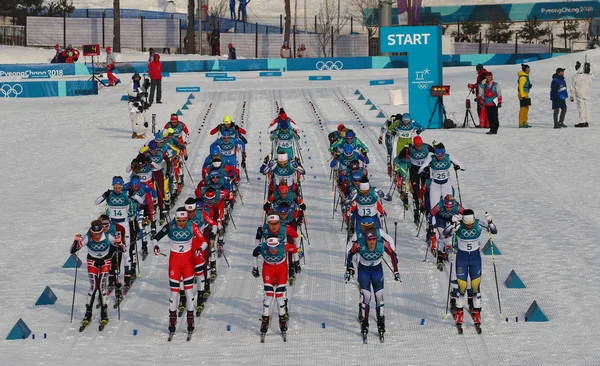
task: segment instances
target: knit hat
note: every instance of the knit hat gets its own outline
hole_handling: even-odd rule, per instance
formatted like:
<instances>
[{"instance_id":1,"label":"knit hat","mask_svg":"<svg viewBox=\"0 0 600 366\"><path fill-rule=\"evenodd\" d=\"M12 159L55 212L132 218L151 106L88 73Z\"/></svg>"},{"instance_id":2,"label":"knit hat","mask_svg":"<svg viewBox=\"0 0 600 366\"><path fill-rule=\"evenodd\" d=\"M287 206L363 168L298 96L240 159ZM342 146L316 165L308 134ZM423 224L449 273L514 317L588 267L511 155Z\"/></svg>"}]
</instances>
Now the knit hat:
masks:
<instances>
[{"instance_id":1,"label":"knit hat","mask_svg":"<svg viewBox=\"0 0 600 366\"><path fill-rule=\"evenodd\" d=\"M522 68L522 72L523 70L524 72L528 69L530 69L530 66L526 64L521 64Z\"/></svg>"}]
</instances>

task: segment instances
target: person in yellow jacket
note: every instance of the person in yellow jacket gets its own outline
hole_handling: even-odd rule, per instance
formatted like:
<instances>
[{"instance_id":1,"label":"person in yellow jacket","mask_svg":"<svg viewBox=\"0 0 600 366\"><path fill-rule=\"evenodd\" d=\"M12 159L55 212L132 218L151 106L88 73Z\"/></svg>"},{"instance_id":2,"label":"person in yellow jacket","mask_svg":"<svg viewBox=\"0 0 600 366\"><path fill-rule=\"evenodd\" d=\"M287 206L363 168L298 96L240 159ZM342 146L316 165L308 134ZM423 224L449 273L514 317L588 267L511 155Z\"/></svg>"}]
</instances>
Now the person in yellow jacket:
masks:
<instances>
[{"instance_id":1,"label":"person in yellow jacket","mask_svg":"<svg viewBox=\"0 0 600 366\"><path fill-rule=\"evenodd\" d=\"M529 106L531 105L531 100L529 97L529 92L532 86L532 85L529 79L530 67L526 64L521 64L522 70L518 74L518 96L520 104L519 117L519 128L529 128L528 119Z\"/></svg>"}]
</instances>

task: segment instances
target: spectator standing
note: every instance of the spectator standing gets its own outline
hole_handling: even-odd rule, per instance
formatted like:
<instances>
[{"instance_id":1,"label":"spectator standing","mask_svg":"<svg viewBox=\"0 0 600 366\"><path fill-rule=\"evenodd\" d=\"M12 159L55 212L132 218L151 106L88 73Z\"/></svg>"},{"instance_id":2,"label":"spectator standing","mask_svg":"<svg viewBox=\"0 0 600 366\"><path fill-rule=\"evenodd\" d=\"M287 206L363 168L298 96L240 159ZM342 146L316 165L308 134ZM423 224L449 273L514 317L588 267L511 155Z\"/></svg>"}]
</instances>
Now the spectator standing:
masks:
<instances>
[{"instance_id":1,"label":"spectator standing","mask_svg":"<svg viewBox=\"0 0 600 366\"><path fill-rule=\"evenodd\" d=\"M228 60L237 60L236 51L235 47L233 47L232 43L229 43L228 46Z\"/></svg>"},{"instance_id":2,"label":"spectator standing","mask_svg":"<svg viewBox=\"0 0 600 366\"><path fill-rule=\"evenodd\" d=\"M288 41L284 41L283 45L281 49L280 56L282 58L290 58L292 57L292 53L290 48L289 45Z\"/></svg>"},{"instance_id":3,"label":"spectator standing","mask_svg":"<svg viewBox=\"0 0 600 366\"><path fill-rule=\"evenodd\" d=\"M220 56L220 32L219 30L216 26L215 29L212 31L210 39L211 45L212 56Z\"/></svg>"},{"instance_id":4,"label":"spectator standing","mask_svg":"<svg viewBox=\"0 0 600 366\"><path fill-rule=\"evenodd\" d=\"M500 35L497 41L497 43L502 43L506 44L507 42L507 40L504 35Z\"/></svg>"},{"instance_id":5,"label":"spectator standing","mask_svg":"<svg viewBox=\"0 0 600 366\"><path fill-rule=\"evenodd\" d=\"M149 48L149 54L148 63L150 63L154 60L155 50L153 48Z\"/></svg>"},{"instance_id":6,"label":"spectator standing","mask_svg":"<svg viewBox=\"0 0 600 366\"><path fill-rule=\"evenodd\" d=\"M296 57L299 58L307 58L308 56L308 54L304 43L303 42L297 50Z\"/></svg>"},{"instance_id":7,"label":"spectator standing","mask_svg":"<svg viewBox=\"0 0 600 366\"><path fill-rule=\"evenodd\" d=\"M114 54L110 51L113 51L109 45L107 48L106 46L106 67L109 86L115 86L121 81L111 72L115 69L116 65L116 60Z\"/></svg>"},{"instance_id":8,"label":"spectator standing","mask_svg":"<svg viewBox=\"0 0 600 366\"><path fill-rule=\"evenodd\" d=\"M236 12L235 10L236 0L229 0L230 17L232 20L236 20Z\"/></svg>"},{"instance_id":9,"label":"spectator standing","mask_svg":"<svg viewBox=\"0 0 600 366\"><path fill-rule=\"evenodd\" d=\"M238 20L242 20L243 22L247 22L247 6L250 2L250 0L239 0L238 15Z\"/></svg>"},{"instance_id":10,"label":"spectator standing","mask_svg":"<svg viewBox=\"0 0 600 366\"><path fill-rule=\"evenodd\" d=\"M162 65L159 54L153 54L153 61L149 63L148 68L148 74L150 78L150 90L149 103L151 104L153 103L155 90L156 90L156 103L161 105L162 89Z\"/></svg>"},{"instance_id":11,"label":"spectator standing","mask_svg":"<svg viewBox=\"0 0 600 366\"><path fill-rule=\"evenodd\" d=\"M479 103L483 104L490 126L490 130L485 134L496 135L499 127L498 110L502 105L502 96L499 84L493 80L493 75L491 72L487 72L485 76L485 81L480 84L479 89Z\"/></svg>"},{"instance_id":12,"label":"spectator standing","mask_svg":"<svg viewBox=\"0 0 600 366\"><path fill-rule=\"evenodd\" d=\"M591 72L591 67L590 63L586 62L584 64L583 72L579 71L572 79L571 86L571 94L570 99L572 103L576 99L579 113L579 117L580 123L574 125L574 127L589 127L590 113L589 109L590 105L590 91L594 75ZM576 65L576 70L579 70L581 65L578 61Z\"/></svg>"},{"instance_id":13,"label":"spectator standing","mask_svg":"<svg viewBox=\"0 0 600 366\"><path fill-rule=\"evenodd\" d=\"M518 96L520 105L519 116L519 128L529 128L528 121L528 117L529 107L531 104L531 100L529 97L529 92L532 86L529 78L530 70L529 65L525 64L521 64L522 70L518 72Z\"/></svg>"},{"instance_id":14,"label":"spectator standing","mask_svg":"<svg viewBox=\"0 0 600 366\"><path fill-rule=\"evenodd\" d=\"M65 63L64 58L62 55L63 51L60 47L58 43L54 47L56 53L51 62L52 63Z\"/></svg>"},{"instance_id":15,"label":"spectator standing","mask_svg":"<svg viewBox=\"0 0 600 366\"><path fill-rule=\"evenodd\" d=\"M481 83L485 80L485 76L488 72L481 63L476 66L477 77L475 84L468 84L468 89L474 90L475 96L475 101L477 102L480 96L479 91L479 87ZM489 128L489 124L485 112L485 108L479 103L477 103L477 113L479 117L480 123L480 128Z\"/></svg>"},{"instance_id":16,"label":"spectator standing","mask_svg":"<svg viewBox=\"0 0 600 366\"><path fill-rule=\"evenodd\" d=\"M468 33L463 33L462 37L460 38L459 42L468 42L470 43L471 41L467 34Z\"/></svg>"},{"instance_id":17,"label":"spectator standing","mask_svg":"<svg viewBox=\"0 0 600 366\"><path fill-rule=\"evenodd\" d=\"M550 97L552 101L552 105L554 122L554 128L557 129L562 127L566 128L567 127L564 123L564 121L567 109L566 100L568 97L567 83L564 77L565 68L557 68L555 73L552 77ZM560 117L558 116L560 111Z\"/></svg>"}]
</instances>

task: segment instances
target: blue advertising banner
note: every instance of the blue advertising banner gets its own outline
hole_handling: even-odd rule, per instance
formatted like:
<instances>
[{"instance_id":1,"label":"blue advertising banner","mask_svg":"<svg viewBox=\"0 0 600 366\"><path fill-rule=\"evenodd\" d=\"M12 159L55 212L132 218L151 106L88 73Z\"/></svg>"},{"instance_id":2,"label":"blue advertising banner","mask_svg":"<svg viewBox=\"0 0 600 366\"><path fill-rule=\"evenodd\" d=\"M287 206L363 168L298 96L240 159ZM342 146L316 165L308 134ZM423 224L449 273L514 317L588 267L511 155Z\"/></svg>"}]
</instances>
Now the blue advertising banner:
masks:
<instances>
[{"instance_id":1,"label":"blue advertising banner","mask_svg":"<svg viewBox=\"0 0 600 366\"><path fill-rule=\"evenodd\" d=\"M52 97L73 96L94 95L98 94L97 82L93 81L25 81L21 82L0 82L0 98L31 98Z\"/></svg>"},{"instance_id":2,"label":"blue advertising banner","mask_svg":"<svg viewBox=\"0 0 600 366\"><path fill-rule=\"evenodd\" d=\"M83 70L80 66L86 67L84 65L74 64L0 64L0 77L46 77L72 76L77 75L76 71L80 72Z\"/></svg>"},{"instance_id":3,"label":"blue advertising banner","mask_svg":"<svg viewBox=\"0 0 600 366\"><path fill-rule=\"evenodd\" d=\"M474 22L489 22L493 20L513 22L519 22L536 17L540 20L547 21L569 19L587 19L600 16L600 1L584 1L545 2L529 3L476 5L421 7L421 24L454 24L465 21ZM379 9L366 8L364 12L364 18L369 25L378 26ZM398 16L398 8L392 8L392 25L399 25Z\"/></svg>"},{"instance_id":4,"label":"blue advertising banner","mask_svg":"<svg viewBox=\"0 0 600 366\"><path fill-rule=\"evenodd\" d=\"M428 128L439 128L443 126L442 108L438 108L438 98L430 95L431 86L443 84L442 63L442 31L440 26L408 26L404 27L380 27L380 44L381 52L390 53L408 52L408 60L409 108L412 117L422 125Z\"/></svg>"}]
</instances>

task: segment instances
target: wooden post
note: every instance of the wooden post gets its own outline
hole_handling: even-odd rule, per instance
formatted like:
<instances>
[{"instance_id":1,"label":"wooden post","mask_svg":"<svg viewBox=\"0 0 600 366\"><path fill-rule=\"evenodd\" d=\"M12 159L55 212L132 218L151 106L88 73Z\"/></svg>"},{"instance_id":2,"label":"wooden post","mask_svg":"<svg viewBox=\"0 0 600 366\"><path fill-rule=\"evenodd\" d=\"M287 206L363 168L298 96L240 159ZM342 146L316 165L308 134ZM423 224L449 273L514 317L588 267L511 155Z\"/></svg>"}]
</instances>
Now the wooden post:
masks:
<instances>
[{"instance_id":1,"label":"wooden post","mask_svg":"<svg viewBox=\"0 0 600 366\"><path fill-rule=\"evenodd\" d=\"M564 37L564 47L566 51L567 48L567 36L566 25L566 21L563 21Z\"/></svg>"},{"instance_id":2,"label":"wooden post","mask_svg":"<svg viewBox=\"0 0 600 366\"><path fill-rule=\"evenodd\" d=\"M102 47L104 48L106 47L105 42L105 19L106 17L105 12L103 9L102 18Z\"/></svg>"},{"instance_id":3,"label":"wooden post","mask_svg":"<svg viewBox=\"0 0 600 366\"><path fill-rule=\"evenodd\" d=\"M66 34L66 15L63 15L63 47L67 48L66 47L67 45Z\"/></svg>"},{"instance_id":4,"label":"wooden post","mask_svg":"<svg viewBox=\"0 0 600 366\"><path fill-rule=\"evenodd\" d=\"M144 43L144 17L140 17L141 23L141 44L142 52L145 52Z\"/></svg>"},{"instance_id":5,"label":"wooden post","mask_svg":"<svg viewBox=\"0 0 600 366\"><path fill-rule=\"evenodd\" d=\"M296 25L294 25L293 28L293 58L296 58Z\"/></svg>"},{"instance_id":6,"label":"wooden post","mask_svg":"<svg viewBox=\"0 0 600 366\"><path fill-rule=\"evenodd\" d=\"M120 53L121 51L120 28L120 0L114 0L113 10L113 18L114 22L113 27L113 52Z\"/></svg>"},{"instance_id":7,"label":"wooden post","mask_svg":"<svg viewBox=\"0 0 600 366\"><path fill-rule=\"evenodd\" d=\"M259 39L258 34L258 23L254 23L256 24L255 37L255 58L258 58L258 43Z\"/></svg>"},{"instance_id":8,"label":"wooden post","mask_svg":"<svg viewBox=\"0 0 600 366\"><path fill-rule=\"evenodd\" d=\"M280 34L283 34L283 16L284 15L280 14Z\"/></svg>"},{"instance_id":9,"label":"wooden post","mask_svg":"<svg viewBox=\"0 0 600 366\"><path fill-rule=\"evenodd\" d=\"M518 52L518 34L515 34L515 54L519 53Z\"/></svg>"},{"instance_id":10,"label":"wooden post","mask_svg":"<svg viewBox=\"0 0 600 366\"><path fill-rule=\"evenodd\" d=\"M334 57L334 28L332 25L331 30L331 57Z\"/></svg>"}]
</instances>

